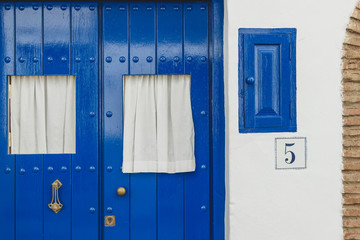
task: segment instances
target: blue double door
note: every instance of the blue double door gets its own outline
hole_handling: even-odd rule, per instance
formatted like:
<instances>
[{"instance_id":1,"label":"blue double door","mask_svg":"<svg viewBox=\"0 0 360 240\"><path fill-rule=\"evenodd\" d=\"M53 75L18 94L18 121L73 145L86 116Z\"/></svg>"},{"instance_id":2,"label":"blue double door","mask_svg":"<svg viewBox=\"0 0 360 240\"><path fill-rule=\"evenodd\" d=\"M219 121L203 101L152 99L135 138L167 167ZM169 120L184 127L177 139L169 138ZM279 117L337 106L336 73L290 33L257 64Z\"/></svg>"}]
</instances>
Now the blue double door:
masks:
<instances>
[{"instance_id":1,"label":"blue double door","mask_svg":"<svg viewBox=\"0 0 360 240\"><path fill-rule=\"evenodd\" d=\"M206 240L210 239L210 164L209 147L210 143L209 80L209 6L207 2L186 3L134 2L18 2L0 3L0 74L0 187L3 193L0 199L0 239L19 240L64 240L68 239L81 240ZM136 75L141 74L191 74L191 97L195 130L196 171L191 173L167 174L124 174L121 170L122 161L123 133L123 75ZM8 155L8 79L9 75L76 75L76 154L27 155ZM53 212L48 206L52 199L52 184L57 179L63 184L58 193L63 207L59 213ZM125 196L119 196L116 191L120 186L126 189ZM110 216L113 220L107 227L105 219Z\"/></svg>"}]
</instances>

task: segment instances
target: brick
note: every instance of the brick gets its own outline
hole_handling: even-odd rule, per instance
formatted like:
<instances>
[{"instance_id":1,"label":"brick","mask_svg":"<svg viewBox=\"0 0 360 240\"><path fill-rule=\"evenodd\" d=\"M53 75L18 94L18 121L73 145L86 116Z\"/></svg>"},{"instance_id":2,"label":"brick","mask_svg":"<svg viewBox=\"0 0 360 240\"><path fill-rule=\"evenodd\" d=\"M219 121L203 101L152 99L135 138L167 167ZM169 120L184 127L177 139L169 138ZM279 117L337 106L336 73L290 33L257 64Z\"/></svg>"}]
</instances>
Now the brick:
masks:
<instances>
[{"instance_id":1,"label":"brick","mask_svg":"<svg viewBox=\"0 0 360 240\"><path fill-rule=\"evenodd\" d=\"M343 216L351 216L355 217L360 216L360 205L344 205L343 210Z\"/></svg>"},{"instance_id":2,"label":"brick","mask_svg":"<svg viewBox=\"0 0 360 240\"><path fill-rule=\"evenodd\" d=\"M356 82L343 82L343 90L346 91L360 91L360 83Z\"/></svg>"},{"instance_id":3,"label":"brick","mask_svg":"<svg viewBox=\"0 0 360 240\"><path fill-rule=\"evenodd\" d=\"M345 228L343 229L344 235L344 239L347 240L359 240L360 238L360 228Z\"/></svg>"},{"instance_id":4,"label":"brick","mask_svg":"<svg viewBox=\"0 0 360 240\"><path fill-rule=\"evenodd\" d=\"M358 138L353 137L353 138L344 139L343 142L343 146L346 147L350 147L355 146L360 147L360 139Z\"/></svg>"},{"instance_id":5,"label":"brick","mask_svg":"<svg viewBox=\"0 0 360 240\"><path fill-rule=\"evenodd\" d=\"M352 70L356 69L360 69L360 61L356 59L344 59L342 66L343 69L348 69ZM359 33L359 38L356 38L356 43L353 41L348 42L348 44L355 44L359 46L360 46L360 35ZM345 38L345 42L346 40L348 38ZM355 38L351 38L349 39L353 39Z\"/></svg>"},{"instance_id":6,"label":"brick","mask_svg":"<svg viewBox=\"0 0 360 240\"><path fill-rule=\"evenodd\" d=\"M359 59L360 57L360 48L356 46L346 45L344 45L343 48L343 55L342 53L343 58L352 59Z\"/></svg>"},{"instance_id":7,"label":"brick","mask_svg":"<svg viewBox=\"0 0 360 240\"><path fill-rule=\"evenodd\" d=\"M354 227L359 228L360 226L360 218L356 217L343 217L343 226L346 227Z\"/></svg>"},{"instance_id":8,"label":"brick","mask_svg":"<svg viewBox=\"0 0 360 240\"><path fill-rule=\"evenodd\" d=\"M360 126L344 126L343 129L343 136L351 136L360 135Z\"/></svg>"},{"instance_id":9,"label":"brick","mask_svg":"<svg viewBox=\"0 0 360 240\"><path fill-rule=\"evenodd\" d=\"M343 101L346 102L352 102L352 103L356 102L360 102L360 94L356 92L344 92L343 97ZM360 74L359 76L359 81L360 79Z\"/></svg>"},{"instance_id":10,"label":"brick","mask_svg":"<svg viewBox=\"0 0 360 240\"><path fill-rule=\"evenodd\" d=\"M343 203L346 204L360 204L360 194L343 194Z\"/></svg>"},{"instance_id":11,"label":"brick","mask_svg":"<svg viewBox=\"0 0 360 240\"><path fill-rule=\"evenodd\" d=\"M360 10L358 8L354 8L356 9L353 11L352 17L358 20L360 20Z\"/></svg>"},{"instance_id":12,"label":"brick","mask_svg":"<svg viewBox=\"0 0 360 240\"><path fill-rule=\"evenodd\" d=\"M343 181L350 182L360 182L360 171L343 171Z\"/></svg>"},{"instance_id":13,"label":"brick","mask_svg":"<svg viewBox=\"0 0 360 240\"><path fill-rule=\"evenodd\" d=\"M354 81L360 81L360 70L344 70L343 73L343 79Z\"/></svg>"},{"instance_id":14,"label":"brick","mask_svg":"<svg viewBox=\"0 0 360 240\"><path fill-rule=\"evenodd\" d=\"M358 115L360 116L360 108L344 108L343 115L347 116L351 116ZM360 95L359 93L355 93L359 95Z\"/></svg>"},{"instance_id":15,"label":"brick","mask_svg":"<svg viewBox=\"0 0 360 240\"><path fill-rule=\"evenodd\" d=\"M344 117L344 123L343 121L344 126L356 126L360 125L360 116L348 116Z\"/></svg>"},{"instance_id":16,"label":"brick","mask_svg":"<svg viewBox=\"0 0 360 240\"><path fill-rule=\"evenodd\" d=\"M344 183L343 190L344 193L360 193L360 183Z\"/></svg>"},{"instance_id":17,"label":"brick","mask_svg":"<svg viewBox=\"0 0 360 240\"><path fill-rule=\"evenodd\" d=\"M343 162L343 170L360 170L360 160L352 160L344 159Z\"/></svg>"}]
</instances>

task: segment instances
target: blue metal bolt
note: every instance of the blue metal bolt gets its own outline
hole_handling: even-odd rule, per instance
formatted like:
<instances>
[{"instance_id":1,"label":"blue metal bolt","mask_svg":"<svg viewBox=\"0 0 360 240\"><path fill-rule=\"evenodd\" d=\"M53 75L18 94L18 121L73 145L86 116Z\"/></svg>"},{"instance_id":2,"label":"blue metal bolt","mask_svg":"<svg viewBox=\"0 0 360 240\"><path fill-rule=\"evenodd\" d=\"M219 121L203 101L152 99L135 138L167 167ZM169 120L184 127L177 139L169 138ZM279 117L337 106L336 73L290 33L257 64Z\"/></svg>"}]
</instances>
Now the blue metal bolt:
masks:
<instances>
[{"instance_id":1,"label":"blue metal bolt","mask_svg":"<svg viewBox=\"0 0 360 240\"><path fill-rule=\"evenodd\" d=\"M150 56L149 55L146 59L148 63L149 61L149 63L153 61L153 58Z\"/></svg>"},{"instance_id":2,"label":"blue metal bolt","mask_svg":"<svg viewBox=\"0 0 360 240\"><path fill-rule=\"evenodd\" d=\"M5 10L10 10L11 8L11 6L10 5L6 5L5 8Z\"/></svg>"},{"instance_id":3,"label":"blue metal bolt","mask_svg":"<svg viewBox=\"0 0 360 240\"><path fill-rule=\"evenodd\" d=\"M65 63L67 60L67 58L65 57L61 57L61 61Z\"/></svg>"},{"instance_id":4,"label":"blue metal bolt","mask_svg":"<svg viewBox=\"0 0 360 240\"><path fill-rule=\"evenodd\" d=\"M139 58L136 56L133 57L133 62L135 62L135 63L139 61Z\"/></svg>"},{"instance_id":5,"label":"blue metal bolt","mask_svg":"<svg viewBox=\"0 0 360 240\"><path fill-rule=\"evenodd\" d=\"M90 172L95 172L95 168L96 170L95 166L90 166L89 168Z\"/></svg>"},{"instance_id":6,"label":"blue metal bolt","mask_svg":"<svg viewBox=\"0 0 360 240\"><path fill-rule=\"evenodd\" d=\"M91 207L89 210L89 212L92 214L96 212L94 211L96 211L94 207Z\"/></svg>"},{"instance_id":7,"label":"blue metal bolt","mask_svg":"<svg viewBox=\"0 0 360 240\"><path fill-rule=\"evenodd\" d=\"M107 6L105 7L106 11L110 11L112 8L109 6Z\"/></svg>"},{"instance_id":8,"label":"blue metal bolt","mask_svg":"<svg viewBox=\"0 0 360 240\"><path fill-rule=\"evenodd\" d=\"M120 7L119 8L120 11L125 11L125 7L122 6Z\"/></svg>"},{"instance_id":9,"label":"blue metal bolt","mask_svg":"<svg viewBox=\"0 0 360 240\"><path fill-rule=\"evenodd\" d=\"M89 60L90 62L94 62L95 60L95 58L94 57L90 57Z\"/></svg>"},{"instance_id":10,"label":"blue metal bolt","mask_svg":"<svg viewBox=\"0 0 360 240\"><path fill-rule=\"evenodd\" d=\"M48 172L51 173L52 173L54 169L52 168L54 167L50 166L48 168Z\"/></svg>"},{"instance_id":11,"label":"blue metal bolt","mask_svg":"<svg viewBox=\"0 0 360 240\"><path fill-rule=\"evenodd\" d=\"M35 173L38 173L39 171L39 167L36 167L36 165L33 169L34 174Z\"/></svg>"},{"instance_id":12,"label":"blue metal bolt","mask_svg":"<svg viewBox=\"0 0 360 240\"><path fill-rule=\"evenodd\" d=\"M67 6L66 5L62 5L61 8L61 10L65 11L67 8Z\"/></svg>"},{"instance_id":13,"label":"blue metal bolt","mask_svg":"<svg viewBox=\"0 0 360 240\"><path fill-rule=\"evenodd\" d=\"M119 59L120 62L123 63L126 61L126 58L123 56L122 55Z\"/></svg>"},{"instance_id":14,"label":"blue metal bolt","mask_svg":"<svg viewBox=\"0 0 360 240\"><path fill-rule=\"evenodd\" d=\"M93 11L95 10L95 6L94 5L90 5L89 8L92 12Z\"/></svg>"},{"instance_id":15,"label":"blue metal bolt","mask_svg":"<svg viewBox=\"0 0 360 240\"><path fill-rule=\"evenodd\" d=\"M54 9L53 8L53 6L51 5L47 5L47 9L50 10Z\"/></svg>"},{"instance_id":16,"label":"blue metal bolt","mask_svg":"<svg viewBox=\"0 0 360 240\"><path fill-rule=\"evenodd\" d=\"M206 165L202 164L204 165L201 165L201 169L205 170L206 169Z\"/></svg>"},{"instance_id":17,"label":"blue metal bolt","mask_svg":"<svg viewBox=\"0 0 360 240\"><path fill-rule=\"evenodd\" d=\"M20 174L23 175L25 174L25 169L23 168L22 167L19 171Z\"/></svg>"},{"instance_id":18,"label":"blue metal bolt","mask_svg":"<svg viewBox=\"0 0 360 240\"><path fill-rule=\"evenodd\" d=\"M165 62L166 60L167 59L163 56L161 56L160 59L161 62Z\"/></svg>"},{"instance_id":19,"label":"blue metal bolt","mask_svg":"<svg viewBox=\"0 0 360 240\"><path fill-rule=\"evenodd\" d=\"M25 60L23 57L20 57L19 60L22 64Z\"/></svg>"},{"instance_id":20,"label":"blue metal bolt","mask_svg":"<svg viewBox=\"0 0 360 240\"><path fill-rule=\"evenodd\" d=\"M205 7L204 5L199 8L202 10L206 10L206 5Z\"/></svg>"},{"instance_id":21,"label":"blue metal bolt","mask_svg":"<svg viewBox=\"0 0 360 240\"><path fill-rule=\"evenodd\" d=\"M77 5L73 8L77 11L78 11L82 8L78 5Z\"/></svg>"},{"instance_id":22,"label":"blue metal bolt","mask_svg":"<svg viewBox=\"0 0 360 240\"><path fill-rule=\"evenodd\" d=\"M192 9L192 6L188 6L186 9L189 11L193 10Z\"/></svg>"},{"instance_id":23,"label":"blue metal bolt","mask_svg":"<svg viewBox=\"0 0 360 240\"><path fill-rule=\"evenodd\" d=\"M176 11L180 10L179 9L178 5L177 7L176 5L173 9Z\"/></svg>"},{"instance_id":24,"label":"blue metal bolt","mask_svg":"<svg viewBox=\"0 0 360 240\"><path fill-rule=\"evenodd\" d=\"M151 11L152 9L152 7L147 7L147 11Z\"/></svg>"},{"instance_id":25,"label":"blue metal bolt","mask_svg":"<svg viewBox=\"0 0 360 240\"><path fill-rule=\"evenodd\" d=\"M8 174L12 171L11 170L8 166L7 169L6 167L4 171L7 175Z\"/></svg>"},{"instance_id":26,"label":"blue metal bolt","mask_svg":"<svg viewBox=\"0 0 360 240\"><path fill-rule=\"evenodd\" d=\"M134 7L133 8L134 11L138 11L140 9L136 6Z\"/></svg>"},{"instance_id":27,"label":"blue metal bolt","mask_svg":"<svg viewBox=\"0 0 360 240\"><path fill-rule=\"evenodd\" d=\"M39 7L36 3L34 6L33 4L33 8L35 11L39 9Z\"/></svg>"},{"instance_id":28,"label":"blue metal bolt","mask_svg":"<svg viewBox=\"0 0 360 240\"><path fill-rule=\"evenodd\" d=\"M208 59L204 56L199 59L203 62L204 62Z\"/></svg>"},{"instance_id":29,"label":"blue metal bolt","mask_svg":"<svg viewBox=\"0 0 360 240\"><path fill-rule=\"evenodd\" d=\"M113 114L111 111L107 111L109 112L106 112L106 116L110 118Z\"/></svg>"},{"instance_id":30,"label":"blue metal bolt","mask_svg":"<svg viewBox=\"0 0 360 240\"><path fill-rule=\"evenodd\" d=\"M76 166L75 168L76 172L80 172L81 171L81 167L80 166Z\"/></svg>"},{"instance_id":31,"label":"blue metal bolt","mask_svg":"<svg viewBox=\"0 0 360 240\"><path fill-rule=\"evenodd\" d=\"M190 62L194 59L190 56L188 56L187 59L188 62Z\"/></svg>"},{"instance_id":32,"label":"blue metal bolt","mask_svg":"<svg viewBox=\"0 0 360 240\"><path fill-rule=\"evenodd\" d=\"M80 57L76 57L75 60L77 62L81 62L81 58Z\"/></svg>"},{"instance_id":33,"label":"blue metal bolt","mask_svg":"<svg viewBox=\"0 0 360 240\"><path fill-rule=\"evenodd\" d=\"M25 9L24 5L20 5L19 8L19 10L23 11Z\"/></svg>"},{"instance_id":34,"label":"blue metal bolt","mask_svg":"<svg viewBox=\"0 0 360 240\"><path fill-rule=\"evenodd\" d=\"M61 172L65 173L67 171L67 167L66 166L62 166L61 168Z\"/></svg>"},{"instance_id":35,"label":"blue metal bolt","mask_svg":"<svg viewBox=\"0 0 360 240\"><path fill-rule=\"evenodd\" d=\"M5 57L4 61L7 63L10 63L11 59L10 57Z\"/></svg>"},{"instance_id":36,"label":"blue metal bolt","mask_svg":"<svg viewBox=\"0 0 360 240\"><path fill-rule=\"evenodd\" d=\"M52 62L53 60L53 58L51 57L49 57L47 58L48 62Z\"/></svg>"},{"instance_id":37,"label":"blue metal bolt","mask_svg":"<svg viewBox=\"0 0 360 240\"><path fill-rule=\"evenodd\" d=\"M201 115L206 116L206 111L202 110L204 111L201 111Z\"/></svg>"},{"instance_id":38,"label":"blue metal bolt","mask_svg":"<svg viewBox=\"0 0 360 240\"><path fill-rule=\"evenodd\" d=\"M90 117L94 117L96 115L95 112L90 112L89 115Z\"/></svg>"},{"instance_id":39,"label":"blue metal bolt","mask_svg":"<svg viewBox=\"0 0 360 240\"><path fill-rule=\"evenodd\" d=\"M108 207L107 210L108 213L112 213L113 210L112 207Z\"/></svg>"},{"instance_id":40,"label":"blue metal bolt","mask_svg":"<svg viewBox=\"0 0 360 240\"><path fill-rule=\"evenodd\" d=\"M161 11L165 11L167 9L163 6L161 6L160 9Z\"/></svg>"},{"instance_id":41,"label":"blue metal bolt","mask_svg":"<svg viewBox=\"0 0 360 240\"><path fill-rule=\"evenodd\" d=\"M108 172L112 172L113 169L112 166L108 166L107 169Z\"/></svg>"},{"instance_id":42,"label":"blue metal bolt","mask_svg":"<svg viewBox=\"0 0 360 240\"><path fill-rule=\"evenodd\" d=\"M207 208L204 204L202 207L201 205L201 209L204 213L207 209Z\"/></svg>"},{"instance_id":43,"label":"blue metal bolt","mask_svg":"<svg viewBox=\"0 0 360 240\"><path fill-rule=\"evenodd\" d=\"M179 62L180 60L181 59L177 56L175 56L174 59L175 62Z\"/></svg>"},{"instance_id":44,"label":"blue metal bolt","mask_svg":"<svg viewBox=\"0 0 360 240\"><path fill-rule=\"evenodd\" d=\"M33 62L37 63L39 60L39 58L35 57L33 58Z\"/></svg>"},{"instance_id":45,"label":"blue metal bolt","mask_svg":"<svg viewBox=\"0 0 360 240\"><path fill-rule=\"evenodd\" d=\"M112 60L112 58L110 57L106 57L106 62L110 63Z\"/></svg>"},{"instance_id":46,"label":"blue metal bolt","mask_svg":"<svg viewBox=\"0 0 360 240\"><path fill-rule=\"evenodd\" d=\"M246 83L250 85L254 84L255 82L255 78L254 77L250 77L246 79Z\"/></svg>"}]
</instances>

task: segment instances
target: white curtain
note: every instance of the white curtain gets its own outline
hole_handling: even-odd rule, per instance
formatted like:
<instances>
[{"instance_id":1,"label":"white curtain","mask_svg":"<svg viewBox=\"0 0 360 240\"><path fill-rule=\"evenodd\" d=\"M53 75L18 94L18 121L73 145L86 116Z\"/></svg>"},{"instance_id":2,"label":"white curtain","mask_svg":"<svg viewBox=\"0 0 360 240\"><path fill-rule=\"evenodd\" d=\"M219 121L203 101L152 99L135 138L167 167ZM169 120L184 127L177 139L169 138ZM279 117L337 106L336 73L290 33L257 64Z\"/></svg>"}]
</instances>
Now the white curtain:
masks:
<instances>
[{"instance_id":1,"label":"white curtain","mask_svg":"<svg viewBox=\"0 0 360 240\"><path fill-rule=\"evenodd\" d=\"M75 139L76 113L75 106L76 102L75 98L76 90L75 76L11 76L11 96L9 112L10 113L11 149L11 154L35 154L58 153L75 153Z\"/></svg>"},{"instance_id":2,"label":"white curtain","mask_svg":"<svg viewBox=\"0 0 360 240\"><path fill-rule=\"evenodd\" d=\"M149 172L160 172L171 173L195 171L194 140L194 128L192 114L190 94L190 75L133 75L131 76L124 76L124 130L123 153L123 164L122 171L126 173Z\"/></svg>"}]
</instances>

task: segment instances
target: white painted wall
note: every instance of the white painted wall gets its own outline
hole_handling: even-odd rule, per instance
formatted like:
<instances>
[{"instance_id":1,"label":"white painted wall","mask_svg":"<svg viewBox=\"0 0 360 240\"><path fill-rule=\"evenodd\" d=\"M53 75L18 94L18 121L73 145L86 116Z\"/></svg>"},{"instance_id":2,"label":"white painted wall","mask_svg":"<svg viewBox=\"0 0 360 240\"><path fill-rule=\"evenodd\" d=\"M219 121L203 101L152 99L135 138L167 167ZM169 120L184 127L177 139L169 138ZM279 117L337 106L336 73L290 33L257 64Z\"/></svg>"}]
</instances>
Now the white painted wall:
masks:
<instances>
[{"instance_id":1,"label":"white painted wall","mask_svg":"<svg viewBox=\"0 0 360 240\"><path fill-rule=\"evenodd\" d=\"M341 82L341 50L347 24L357 0L227 0L225 4L225 67L227 134L227 164L228 174L227 199L229 209L227 219L227 239L236 240L313 240L317 239L336 240L342 239L341 202L342 181L341 172L342 131ZM280 28L283 27L294 27L298 29L297 44L297 118L298 132L292 133L239 134L238 126L238 28ZM275 137L292 137L290 136L307 137L308 145L308 168L304 170L274 170L275 157L274 144Z\"/></svg>"}]
</instances>

